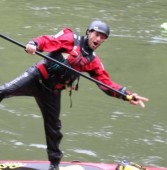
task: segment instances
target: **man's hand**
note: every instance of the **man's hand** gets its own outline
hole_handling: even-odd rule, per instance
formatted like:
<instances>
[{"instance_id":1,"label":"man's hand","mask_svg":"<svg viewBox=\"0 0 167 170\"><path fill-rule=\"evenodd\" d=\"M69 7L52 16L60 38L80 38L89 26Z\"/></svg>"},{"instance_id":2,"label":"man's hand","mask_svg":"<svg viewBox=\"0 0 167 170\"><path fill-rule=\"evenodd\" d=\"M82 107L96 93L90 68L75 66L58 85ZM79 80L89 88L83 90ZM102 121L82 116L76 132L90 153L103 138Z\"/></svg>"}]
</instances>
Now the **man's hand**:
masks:
<instances>
[{"instance_id":1,"label":"man's hand","mask_svg":"<svg viewBox=\"0 0 167 170\"><path fill-rule=\"evenodd\" d=\"M135 105L139 104L142 108L146 108L145 107L144 101L145 102L149 101L149 99L138 95L139 94L133 93L134 94L130 95L131 100L129 100L131 104Z\"/></svg>"},{"instance_id":2,"label":"man's hand","mask_svg":"<svg viewBox=\"0 0 167 170\"><path fill-rule=\"evenodd\" d=\"M36 42L30 41L26 46L26 47L25 51L29 54L33 54L34 55L37 49L37 47L35 43Z\"/></svg>"}]
</instances>

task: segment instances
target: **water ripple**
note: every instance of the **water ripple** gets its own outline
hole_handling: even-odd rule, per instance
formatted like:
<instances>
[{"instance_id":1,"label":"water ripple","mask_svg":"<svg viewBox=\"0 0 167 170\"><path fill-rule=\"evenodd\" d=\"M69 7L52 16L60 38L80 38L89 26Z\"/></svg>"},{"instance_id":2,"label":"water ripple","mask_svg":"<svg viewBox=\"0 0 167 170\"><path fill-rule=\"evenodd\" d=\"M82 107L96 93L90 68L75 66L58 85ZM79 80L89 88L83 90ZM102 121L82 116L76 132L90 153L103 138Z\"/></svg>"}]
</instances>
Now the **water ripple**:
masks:
<instances>
[{"instance_id":1,"label":"water ripple","mask_svg":"<svg viewBox=\"0 0 167 170\"><path fill-rule=\"evenodd\" d=\"M81 149L77 148L76 149L72 149L72 151L80 154L85 154L90 156L97 157L97 154L94 152L90 150L83 149L79 148Z\"/></svg>"},{"instance_id":2,"label":"water ripple","mask_svg":"<svg viewBox=\"0 0 167 170\"><path fill-rule=\"evenodd\" d=\"M19 111L12 109L7 108L5 105L1 104L0 105L0 110L6 111L10 113L20 117L20 116L25 117L39 118L41 118L41 115L33 114L35 113L25 114L20 111Z\"/></svg>"}]
</instances>

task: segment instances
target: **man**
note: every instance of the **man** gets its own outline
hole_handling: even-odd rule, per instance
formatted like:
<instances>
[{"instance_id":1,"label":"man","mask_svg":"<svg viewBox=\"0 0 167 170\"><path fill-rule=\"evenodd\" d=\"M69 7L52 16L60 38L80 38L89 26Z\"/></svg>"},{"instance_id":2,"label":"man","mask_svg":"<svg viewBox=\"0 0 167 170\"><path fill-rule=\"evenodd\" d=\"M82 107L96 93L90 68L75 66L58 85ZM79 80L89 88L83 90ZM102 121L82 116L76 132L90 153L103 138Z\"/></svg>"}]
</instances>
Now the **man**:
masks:
<instances>
[{"instance_id":1,"label":"man","mask_svg":"<svg viewBox=\"0 0 167 170\"><path fill-rule=\"evenodd\" d=\"M60 142L62 138L62 135L60 131L61 127L61 122L59 118L60 114L60 108L61 90L68 88L73 89L77 89L79 78L78 74L71 71L65 67L61 66L50 60L44 59L44 60L35 65L31 67L24 73L12 81L7 83L0 87L0 101L4 98L12 96L34 96L37 103L43 115L46 138L48 158L50 162L50 170L58 170L58 166L62 157L62 153L59 147ZM36 51L44 52L48 52L48 56L57 60L68 66L81 72L87 72L93 78L105 84L126 95L130 95L133 100L129 100L118 93L112 91L105 87L98 85L100 89L110 96L116 97L121 99L126 100L135 105L139 104L141 107L145 107L144 102L149 100L148 99L127 91L126 88L119 85L112 81L111 80L108 73L104 68L98 56L95 55L94 51L108 38L110 30L108 25L102 21L96 20L91 23L88 28L85 36L79 36L70 29L66 28L61 31L57 35L36 37L26 45L26 52L30 54L35 54Z\"/></svg>"}]
</instances>

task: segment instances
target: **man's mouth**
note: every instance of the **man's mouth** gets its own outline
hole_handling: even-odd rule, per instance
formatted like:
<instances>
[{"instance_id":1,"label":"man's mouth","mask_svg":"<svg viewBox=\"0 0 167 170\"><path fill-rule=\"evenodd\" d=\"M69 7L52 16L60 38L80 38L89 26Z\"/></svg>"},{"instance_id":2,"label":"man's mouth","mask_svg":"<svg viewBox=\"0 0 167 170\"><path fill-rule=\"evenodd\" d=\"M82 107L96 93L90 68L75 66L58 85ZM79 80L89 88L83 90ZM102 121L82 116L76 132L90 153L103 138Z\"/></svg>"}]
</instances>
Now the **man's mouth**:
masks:
<instances>
[{"instance_id":1,"label":"man's mouth","mask_svg":"<svg viewBox=\"0 0 167 170\"><path fill-rule=\"evenodd\" d=\"M93 42L94 46L97 46L99 44L97 42Z\"/></svg>"}]
</instances>

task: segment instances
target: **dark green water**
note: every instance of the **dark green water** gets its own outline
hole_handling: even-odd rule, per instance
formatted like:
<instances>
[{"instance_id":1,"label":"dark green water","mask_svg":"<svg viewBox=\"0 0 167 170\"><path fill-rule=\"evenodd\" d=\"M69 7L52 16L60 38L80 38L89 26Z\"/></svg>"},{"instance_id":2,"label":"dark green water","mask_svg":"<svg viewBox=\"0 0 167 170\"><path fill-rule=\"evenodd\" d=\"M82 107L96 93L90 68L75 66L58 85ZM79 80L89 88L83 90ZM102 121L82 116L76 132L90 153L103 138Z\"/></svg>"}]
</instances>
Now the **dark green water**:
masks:
<instances>
[{"instance_id":1,"label":"dark green water","mask_svg":"<svg viewBox=\"0 0 167 170\"><path fill-rule=\"evenodd\" d=\"M99 1L91 0L89 1L85 0L81 1L71 0L66 1L62 0L35 1L17 0L0 0L0 32L13 38L24 44L36 36L44 34L55 34L63 27L70 27L76 30L79 34L84 34L88 24L93 20L97 18L108 22L111 27L111 36L97 51L105 67L110 74L113 80L127 87L131 90L149 98L150 102L146 104L146 109L130 105L126 102L109 97L104 94L92 83L82 78L80 82L79 92L74 92L72 98L74 107L70 108L70 100L66 92L63 93L62 102L62 119L64 136L61 147L64 152L64 161L80 160L80 161L113 163L125 159L136 162L140 164L152 166L167 166L167 132L166 99L167 95L166 88L167 80L166 53L167 39L161 36L161 31L160 26L163 22L167 22L166 14L167 4L167 0L107 0ZM20 97L4 100L0 105L0 159L46 160L47 159L42 117L35 103L33 98ZM41 59L37 56L30 56L25 53L23 49L5 40L0 39L0 83L2 84L16 77L34 63Z\"/></svg>"}]
</instances>

